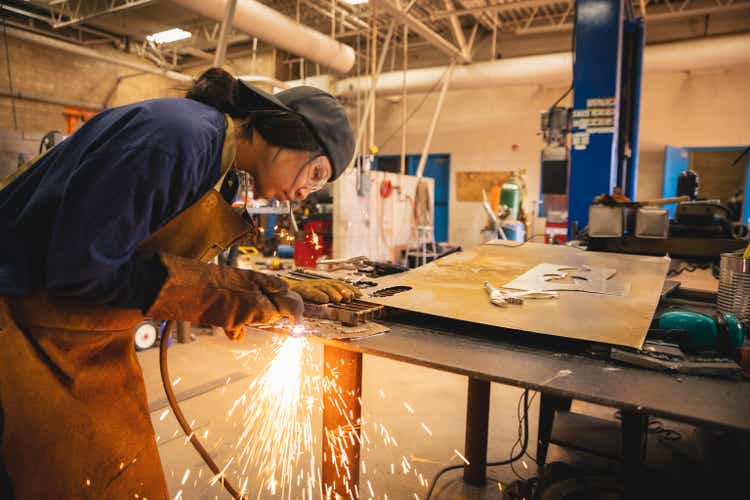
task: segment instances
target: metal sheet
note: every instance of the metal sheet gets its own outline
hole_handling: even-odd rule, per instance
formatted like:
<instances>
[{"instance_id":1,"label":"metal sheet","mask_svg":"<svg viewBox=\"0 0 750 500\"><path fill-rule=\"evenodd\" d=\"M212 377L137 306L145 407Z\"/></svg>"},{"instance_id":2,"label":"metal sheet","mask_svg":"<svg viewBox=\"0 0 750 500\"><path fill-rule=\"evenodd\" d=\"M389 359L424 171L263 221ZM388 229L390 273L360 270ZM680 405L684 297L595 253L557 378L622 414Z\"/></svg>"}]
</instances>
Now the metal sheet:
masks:
<instances>
[{"instance_id":1,"label":"metal sheet","mask_svg":"<svg viewBox=\"0 0 750 500\"><path fill-rule=\"evenodd\" d=\"M534 267L519 277L502 286L508 289L535 291L574 291L624 296L628 295L630 288L630 283L623 280L621 276L613 278L617 270L612 268L582 267L571 267L558 264L543 263ZM559 279L551 278L558 275Z\"/></svg>"},{"instance_id":2,"label":"metal sheet","mask_svg":"<svg viewBox=\"0 0 750 500\"><path fill-rule=\"evenodd\" d=\"M527 243L519 246L485 245L452 255L405 273L382 278L374 291L397 285L410 286L411 290L387 297L370 297L365 300L391 307L443 317L535 333L540 333L575 339L641 348L658 302L669 263L669 258L606 253L589 252L562 246ZM524 305L501 308L491 305L483 285L486 280L496 284L509 282L542 262L552 262L572 266L591 266L617 269L616 277L631 284L631 291L626 297L568 291L560 292L561 298L554 300L526 301Z\"/></svg>"}]
</instances>

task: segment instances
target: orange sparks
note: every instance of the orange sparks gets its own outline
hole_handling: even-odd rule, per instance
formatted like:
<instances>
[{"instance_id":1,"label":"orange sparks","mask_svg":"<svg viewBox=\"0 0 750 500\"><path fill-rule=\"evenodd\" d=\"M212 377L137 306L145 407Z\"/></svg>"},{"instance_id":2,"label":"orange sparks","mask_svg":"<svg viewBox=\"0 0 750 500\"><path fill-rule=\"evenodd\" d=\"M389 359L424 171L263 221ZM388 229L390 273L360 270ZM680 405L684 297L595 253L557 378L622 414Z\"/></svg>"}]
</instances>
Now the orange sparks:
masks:
<instances>
[{"instance_id":1,"label":"orange sparks","mask_svg":"<svg viewBox=\"0 0 750 500\"><path fill-rule=\"evenodd\" d=\"M319 250L322 249L322 244L321 246L319 235L313 230L311 233L311 241L315 250Z\"/></svg>"}]
</instances>

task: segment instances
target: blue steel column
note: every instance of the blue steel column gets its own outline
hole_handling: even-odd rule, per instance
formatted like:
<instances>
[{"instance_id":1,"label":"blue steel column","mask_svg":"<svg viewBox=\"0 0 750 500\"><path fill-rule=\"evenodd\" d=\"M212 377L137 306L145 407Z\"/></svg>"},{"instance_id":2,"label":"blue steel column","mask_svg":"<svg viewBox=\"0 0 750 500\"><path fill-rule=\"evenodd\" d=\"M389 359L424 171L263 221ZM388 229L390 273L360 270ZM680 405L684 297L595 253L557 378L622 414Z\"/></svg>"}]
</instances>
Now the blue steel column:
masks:
<instances>
[{"instance_id":1,"label":"blue steel column","mask_svg":"<svg viewBox=\"0 0 750 500\"><path fill-rule=\"evenodd\" d=\"M626 168L626 184L624 188L625 194L634 201L637 197L637 179L639 152L639 128L643 59L645 44L645 25L642 18L637 18L626 22L625 27L628 36L632 37L633 55L632 67L627 79L631 88L630 96L631 100L630 105L629 135L630 139L631 155Z\"/></svg>"},{"instance_id":2,"label":"blue steel column","mask_svg":"<svg viewBox=\"0 0 750 500\"><path fill-rule=\"evenodd\" d=\"M572 148L571 157L569 199L569 236L571 223L577 222L579 230L588 223L588 210L593 197L603 193L609 193L616 184L617 170L617 135L619 110L621 72L621 58L623 19L623 0L576 0L577 18L575 37L575 61L573 70L574 100L574 110L586 110L588 98L614 98L615 110L613 133L592 133L585 149ZM573 128L573 133L585 131Z\"/></svg>"}]
</instances>

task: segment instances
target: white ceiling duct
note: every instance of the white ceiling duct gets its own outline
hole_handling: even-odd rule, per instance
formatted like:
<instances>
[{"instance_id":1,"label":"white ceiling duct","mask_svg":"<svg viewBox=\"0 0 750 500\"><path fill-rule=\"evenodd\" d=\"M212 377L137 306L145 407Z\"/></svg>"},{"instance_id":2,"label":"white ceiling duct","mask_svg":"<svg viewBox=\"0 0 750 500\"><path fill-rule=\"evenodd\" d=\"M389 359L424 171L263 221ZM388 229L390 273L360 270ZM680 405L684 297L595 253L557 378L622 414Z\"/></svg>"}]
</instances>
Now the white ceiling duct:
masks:
<instances>
[{"instance_id":1,"label":"white ceiling duct","mask_svg":"<svg viewBox=\"0 0 750 500\"><path fill-rule=\"evenodd\" d=\"M450 90L486 88L508 85L553 83L572 80L572 57L570 52L504 59L455 67L451 79ZM742 34L702 38L693 40L646 46L644 60L644 73L700 70L731 67L743 64L750 64L750 34ZM449 66L407 70L406 85L409 92L424 92L436 86L438 82L447 72ZM381 74L377 82L377 95L388 96L401 94L403 73L396 71ZM359 90L368 92L372 79L368 76L359 78L347 78L336 83L334 89L335 95L349 95Z\"/></svg>"},{"instance_id":2,"label":"white ceiling duct","mask_svg":"<svg viewBox=\"0 0 750 500\"><path fill-rule=\"evenodd\" d=\"M273 46L327 67L341 73L346 73L354 66L355 56L353 48L304 25L298 23L275 10L254 0L237 0L232 24L233 28ZM227 0L170 0L174 3L200 15L221 22L224 16Z\"/></svg>"}]
</instances>

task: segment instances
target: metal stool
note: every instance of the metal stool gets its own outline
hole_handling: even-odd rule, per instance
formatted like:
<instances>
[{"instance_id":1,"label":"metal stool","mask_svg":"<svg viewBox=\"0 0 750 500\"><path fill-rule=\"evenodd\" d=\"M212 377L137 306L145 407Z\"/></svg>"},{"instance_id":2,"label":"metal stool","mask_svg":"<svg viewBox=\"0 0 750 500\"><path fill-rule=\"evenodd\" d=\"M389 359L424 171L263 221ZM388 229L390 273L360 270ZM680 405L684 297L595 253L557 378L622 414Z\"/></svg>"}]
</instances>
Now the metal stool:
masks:
<instances>
[{"instance_id":1,"label":"metal stool","mask_svg":"<svg viewBox=\"0 0 750 500\"><path fill-rule=\"evenodd\" d=\"M433 226L416 226L416 244L406 249L405 256L405 266L409 268L409 257L414 257L418 266L423 265L437 257L437 249L434 237L434 231ZM419 263L421 258L421 264Z\"/></svg>"}]
</instances>

